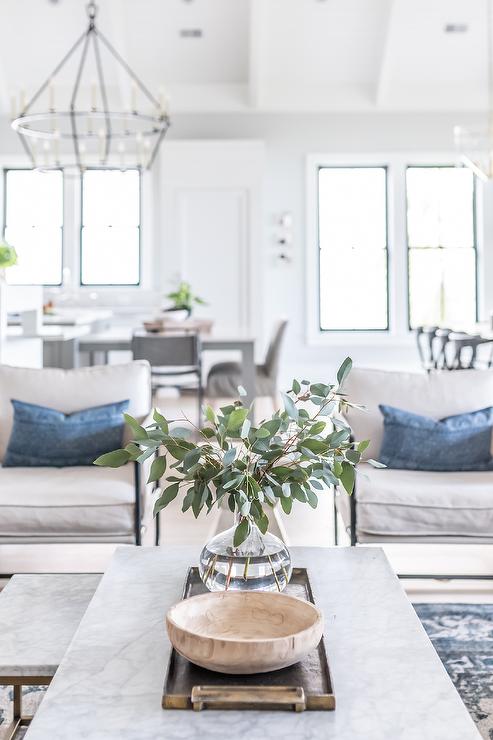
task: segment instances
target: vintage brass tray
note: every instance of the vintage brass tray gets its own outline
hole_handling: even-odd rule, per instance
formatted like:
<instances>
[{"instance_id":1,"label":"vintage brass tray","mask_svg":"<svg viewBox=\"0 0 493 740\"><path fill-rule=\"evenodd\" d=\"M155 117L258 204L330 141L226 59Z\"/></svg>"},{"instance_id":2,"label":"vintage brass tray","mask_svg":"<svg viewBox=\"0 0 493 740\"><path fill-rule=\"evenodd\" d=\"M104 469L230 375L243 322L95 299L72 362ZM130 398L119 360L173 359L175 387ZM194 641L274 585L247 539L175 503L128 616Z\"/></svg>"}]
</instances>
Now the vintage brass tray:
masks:
<instances>
[{"instance_id":1,"label":"vintage brass tray","mask_svg":"<svg viewBox=\"0 0 493 740\"><path fill-rule=\"evenodd\" d=\"M199 711L205 708L218 709L292 709L296 711L313 710L335 710L335 697L323 638L317 647L303 661L284 669L263 674L247 675L229 675L212 672L194 665L172 649L166 673L162 703L163 709L192 709ZM285 590L287 594L314 602L308 574L306 568L295 568L290 581ZM205 593L206 589L201 580L197 568L191 567L188 572L183 594L183 598Z\"/></svg>"}]
</instances>

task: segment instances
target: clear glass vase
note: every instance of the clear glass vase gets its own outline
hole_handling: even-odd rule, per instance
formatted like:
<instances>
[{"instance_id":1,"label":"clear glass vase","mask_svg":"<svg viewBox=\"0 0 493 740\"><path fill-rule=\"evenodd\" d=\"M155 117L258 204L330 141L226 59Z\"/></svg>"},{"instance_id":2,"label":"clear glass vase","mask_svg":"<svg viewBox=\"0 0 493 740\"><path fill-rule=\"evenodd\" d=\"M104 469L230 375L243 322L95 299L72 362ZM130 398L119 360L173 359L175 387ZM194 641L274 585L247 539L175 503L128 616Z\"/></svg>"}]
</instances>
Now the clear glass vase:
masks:
<instances>
[{"instance_id":1,"label":"clear glass vase","mask_svg":"<svg viewBox=\"0 0 493 740\"><path fill-rule=\"evenodd\" d=\"M238 547L233 546L234 531L239 521L232 527L216 535L206 544L201 553L199 565L200 577L209 591L241 590L270 591L282 592L289 581L292 570L291 558L288 548L279 538L268 532L263 535L251 519L251 532L245 541Z\"/></svg>"}]
</instances>

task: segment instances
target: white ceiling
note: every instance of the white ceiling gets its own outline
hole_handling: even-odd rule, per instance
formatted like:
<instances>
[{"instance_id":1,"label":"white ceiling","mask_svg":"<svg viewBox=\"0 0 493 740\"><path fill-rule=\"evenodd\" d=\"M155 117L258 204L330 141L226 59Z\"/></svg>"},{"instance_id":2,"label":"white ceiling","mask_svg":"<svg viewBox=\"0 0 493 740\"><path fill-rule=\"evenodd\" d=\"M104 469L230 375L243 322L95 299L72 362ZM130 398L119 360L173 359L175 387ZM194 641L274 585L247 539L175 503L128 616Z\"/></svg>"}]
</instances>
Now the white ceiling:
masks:
<instances>
[{"instance_id":1,"label":"white ceiling","mask_svg":"<svg viewBox=\"0 0 493 740\"><path fill-rule=\"evenodd\" d=\"M480 109L486 105L487 26L486 21L487 0L100 0L98 26L154 93L164 84L175 111L236 111L467 110ZM0 0L2 40L0 47L0 108L8 112L11 96L24 87L29 98L80 34L86 24L85 0ZM130 99L129 85L115 65L108 66L107 81L111 95L123 101ZM57 101L69 94L76 72L75 62L57 79ZM467 33L445 34L446 23L467 23ZM88 89L96 73L91 59L84 84ZM201 38L182 38L181 30L202 30Z\"/></svg>"}]
</instances>

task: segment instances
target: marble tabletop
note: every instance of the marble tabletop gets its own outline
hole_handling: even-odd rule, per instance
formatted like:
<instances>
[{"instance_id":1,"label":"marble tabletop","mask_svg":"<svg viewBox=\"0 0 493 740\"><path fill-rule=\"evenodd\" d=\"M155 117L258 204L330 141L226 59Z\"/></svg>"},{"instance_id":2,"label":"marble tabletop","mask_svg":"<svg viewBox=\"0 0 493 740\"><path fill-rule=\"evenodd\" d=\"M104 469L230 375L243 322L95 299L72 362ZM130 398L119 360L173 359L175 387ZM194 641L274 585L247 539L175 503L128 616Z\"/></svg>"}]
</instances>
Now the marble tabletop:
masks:
<instances>
[{"instance_id":1,"label":"marble tabletop","mask_svg":"<svg viewBox=\"0 0 493 740\"><path fill-rule=\"evenodd\" d=\"M221 737L260 740L474 740L481 738L382 551L376 548L292 548L294 564L308 567L315 597L325 616L325 638L338 706L334 712L206 711L162 710L161 705L164 676L170 648L163 619L168 606L179 600L187 566L197 561L198 549L186 547L128 548L118 549L94 596L26 736L27 740L202 740L216 740Z\"/></svg>"},{"instance_id":2,"label":"marble tabletop","mask_svg":"<svg viewBox=\"0 0 493 740\"><path fill-rule=\"evenodd\" d=\"M0 677L15 676L52 676L58 668L102 576L93 574L28 574L13 576L0 594Z\"/></svg>"}]
</instances>

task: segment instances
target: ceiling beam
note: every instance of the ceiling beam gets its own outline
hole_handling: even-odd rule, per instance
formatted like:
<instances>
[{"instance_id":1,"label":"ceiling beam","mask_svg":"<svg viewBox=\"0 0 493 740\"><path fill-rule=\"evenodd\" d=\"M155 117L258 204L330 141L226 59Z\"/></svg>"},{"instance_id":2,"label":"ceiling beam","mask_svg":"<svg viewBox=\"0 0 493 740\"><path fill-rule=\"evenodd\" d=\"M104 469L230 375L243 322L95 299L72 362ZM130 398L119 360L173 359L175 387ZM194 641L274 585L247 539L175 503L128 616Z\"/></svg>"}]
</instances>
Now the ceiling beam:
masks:
<instances>
[{"instance_id":1,"label":"ceiling beam","mask_svg":"<svg viewBox=\"0 0 493 740\"><path fill-rule=\"evenodd\" d=\"M388 92L391 75L392 47L396 22L395 22L398 0L387 0L387 6L384 24L384 34L382 42L382 49L375 90L375 102L376 106L380 106L384 104Z\"/></svg>"},{"instance_id":2,"label":"ceiling beam","mask_svg":"<svg viewBox=\"0 0 493 740\"><path fill-rule=\"evenodd\" d=\"M261 79L262 65L263 29L265 24L262 23L262 3L265 8L265 0L250 0L249 7L249 49L248 72L248 103L251 108L259 108L262 102Z\"/></svg>"}]
</instances>

